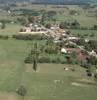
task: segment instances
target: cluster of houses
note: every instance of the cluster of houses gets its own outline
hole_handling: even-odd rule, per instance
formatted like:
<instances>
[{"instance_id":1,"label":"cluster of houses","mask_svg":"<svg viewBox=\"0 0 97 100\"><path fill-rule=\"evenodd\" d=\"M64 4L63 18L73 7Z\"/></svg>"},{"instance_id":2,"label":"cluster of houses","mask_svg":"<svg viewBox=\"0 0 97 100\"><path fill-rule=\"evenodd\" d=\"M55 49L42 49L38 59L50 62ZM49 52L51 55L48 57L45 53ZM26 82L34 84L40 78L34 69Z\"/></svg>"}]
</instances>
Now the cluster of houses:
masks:
<instances>
[{"instance_id":1,"label":"cluster of houses","mask_svg":"<svg viewBox=\"0 0 97 100\"><path fill-rule=\"evenodd\" d=\"M47 33L47 29L43 26L38 24L30 24L25 26L21 29L20 30L19 34L42 34Z\"/></svg>"},{"instance_id":2,"label":"cluster of houses","mask_svg":"<svg viewBox=\"0 0 97 100\"><path fill-rule=\"evenodd\" d=\"M83 45L81 46L80 47L77 43L80 39L80 38L75 36L70 33L66 32L65 29L60 29L58 25L54 26L52 26L49 33L53 36L51 37L54 37L54 43L62 43L63 41L63 44L60 49L60 52L66 54L70 54L74 52L78 55L77 56L76 59L80 61L82 61L86 59L91 56L95 56L93 57L97 58L97 53L93 50L90 52L85 49ZM86 43L89 42L89 39L84 39L84 40Z\"/></svg>"},{"instance_id":3,"label":"cluster of houses","mask_svg":"<svg viewBox=\"0 0 97 100\"><path fill-rule=\"evenodd\" d=\"M23 28L22 29L19 33L22 34L20 33L25 34L25 33L28 34L45 34L47 36L53 37L54 41L54 43L61 43L65 44L61 46L60 51L62 53L66 54L70 54L74 52L76 52L77 56L77 60L80 60L81 61L86 59L87 57L92 56L96 57L97 59L97 53L93 50L90 52L84 49L84 46L81 46L77 45L77 42L81 39L78 37L76 37L70 33L65 31L65 29L62 29L58 26L60 25L54 25L50 27L52 28L48 29L43 26L44 25L36 24L28 24L30 25L26 26ZM89 40L87 39L85 39L85 42L89 42ZM88 53L83 53L86 52Z\"/></svg>"}]
</instances>

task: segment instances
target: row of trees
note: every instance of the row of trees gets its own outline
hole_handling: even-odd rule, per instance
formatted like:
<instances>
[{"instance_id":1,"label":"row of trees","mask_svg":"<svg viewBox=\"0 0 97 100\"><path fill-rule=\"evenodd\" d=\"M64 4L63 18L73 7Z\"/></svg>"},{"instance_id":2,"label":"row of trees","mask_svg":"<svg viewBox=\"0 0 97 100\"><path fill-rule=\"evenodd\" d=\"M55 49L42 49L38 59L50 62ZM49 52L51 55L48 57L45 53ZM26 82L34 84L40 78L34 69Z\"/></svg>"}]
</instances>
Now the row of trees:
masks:
<instances>
[{"instance_id":1,"label":"row of trees","mask_svg":"<svg viewBox=\"0 0 97 100\"><path fill-rule=\"evenodd\" d=\"M19 40L42 40L46 38L44 35L36 35L26 34L22 35L24 34L15 34L17 35L13 35L12 38Z\"/></svg>"},{"instance_id":2,"label":"row of trees","mask_svg":"<svg viewBox=\"0 0 97 100\"><path fill-rule=\"evenodd\" d=\"M81 26L79 22L76 20L75 21L69 22L61 22L60 24L60 28L61 28L65 29L63 28L71 29L75 29L88 30L97 30L97 25L95 25L89 28L90 27L85 27Z\"/></svg>"},{"instance_id":3,"label":"row of trees","mask_svg":"<svg viewBox=\"0 0 97 100\"><path fill-rule=\"evenodd\" d=\"M80 29L81 28L80 24L77 20L70 22L61 22L60 24L60 28L61 28L74 29Z\"/></svg>"}]
</instances>

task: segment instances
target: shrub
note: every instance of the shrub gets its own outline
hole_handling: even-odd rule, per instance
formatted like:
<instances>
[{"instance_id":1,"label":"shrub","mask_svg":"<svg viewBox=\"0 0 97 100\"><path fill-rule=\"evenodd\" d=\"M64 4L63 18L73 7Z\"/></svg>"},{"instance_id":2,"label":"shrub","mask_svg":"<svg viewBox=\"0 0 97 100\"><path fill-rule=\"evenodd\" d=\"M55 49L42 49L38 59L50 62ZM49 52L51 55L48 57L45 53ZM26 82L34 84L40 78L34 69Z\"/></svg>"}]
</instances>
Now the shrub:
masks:
<instances>
[{"instance_id":1,"label":"shrub","mask_svg":"<svg viewBox=\"0 0 97 100\"><path fill-rule=\"evenodd\" d=\"M7 35L0 35L0 39L8 40L9 36Z\"/></svg>"},{"instance_id":2,"label":"shrub","mask_svg":"<svg viewBox=\"0 0 97 100\"><path fill-rule=\"evenodd\" d=\"M54 58L54 55L50 54L51 55L44 54L46 55L40 55L40 56L37 61L39 62L37 63L54 63L58 64L56 63L65 64L66 63L66 59L62 56L61 57L55 56ZM24 61L25 63L29 63L32 64L33 63L33 59L31 55L30 55L27 57L26 58Z\"/></svg>"},{"instance_id":3,"label":"shrub","mask_svg":"<svg viewBox=\"0 0 97 100\"><path fill-rule=\"evenodd\" d=\"M39 58L38 62L41 63L51 63L51 62L50 58L46 57L47 56L43 56Z\"/></svg>"},{"instance_id":4,"label":"shrub","mask_svg":"<svg viewBox=\"0 0 97 100\"><path fill-rule=\"evenodd\" d=\"M91 72L87 72L87 76L90 77L92 76L92 73Z\"/></svg>"},{"instance_id":5,"label":"shrub","mask_svg":"<svg viewBox=\"0 0 97 100\"><path fill-rule=\"evenodd\" d=\"M17 94L23 97L23 100L24 100L24 96L28 93L27 92L26 88L22 85L17 89L16 93L17 91Z\"/></svg>"},{"instance_id":6,"label":"shrub","mask_svg":"<svg viewBox=\"0 0 97 100\"><path fill-rule=\"evenodd\" d=\"M33 61L32 56L28 55L30 56L26 57L27 58L23 61L26 63L32 63Z\"/></svg>"},{"instance_id":7,"label":"shrub","mask_svg":"<svg viewBox=\"0 0 97 100\"><path fill-rule=\"evenodd\" d=\"M20 40L42 40L43 39L41 35L37 35L25 34L20 34L18 35L13 35L12 38Z\"/></svg>"},{"instance_id":8,"label":"shrub","mask_svg":"<svg viewBox=\"0 0 97 100\"><path fill-rule=\"evenodd\" d=\"M95 74L94 77L97 81L97 74Z\"/></svg>"},{"instance_id":9,"label":"shrub","mask_svg":"<svg viewBox=\"0 0 97 100\"><path fill-rule=\"evenodd\" d=\"M57 53L57 49L56 51L54 47L48 47L45 49L45 53L52 54L56 54Z\"/></svg>"}]
</instances>

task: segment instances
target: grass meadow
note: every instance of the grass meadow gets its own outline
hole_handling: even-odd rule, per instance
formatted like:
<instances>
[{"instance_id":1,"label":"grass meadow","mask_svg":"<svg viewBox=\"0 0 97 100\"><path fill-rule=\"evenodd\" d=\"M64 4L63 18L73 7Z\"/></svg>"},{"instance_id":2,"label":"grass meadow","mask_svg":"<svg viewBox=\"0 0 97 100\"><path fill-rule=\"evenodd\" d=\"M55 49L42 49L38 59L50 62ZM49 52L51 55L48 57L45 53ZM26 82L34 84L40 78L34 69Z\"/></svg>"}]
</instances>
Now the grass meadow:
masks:
<instances>
[{"instance_id":1,"label":"grass meadow","mask_svg":"<svg viewBox=\"0 0 97 100\"><path fill-rule=\"evenodd\" d=\"M12 36L14 34L18 34L19 30L23 27L19 24L14 24L8 23L10 24L6 24L5 29L0 29L0 35L5 35Z\"/></svg>"},{"instance_id":2,"label":"grass meadow","mask_svg":"<svg viewBox=\"0 0 97 100\"><path fill-rule=\"evenodd\" d=\"M22 84L26 87L27 91L27 95L25 96L25 100L67 100L92 100L90 99L96 100L97 98L97 94L96 96L97 91L97 87L95 82L91 79L89 80L95 83L95 85L93 84L89 85L86 80L89 78L86 76L85 69L78 66L79 65L74 65L56 64L38 64L38 68L37 72L34 72L32 68L32 64L24 64L24 59L27 55L31 49L31 47L32 41L10 40L12 39L8 40L0 40L0 99L7 100L22 100L22 98L15 93L16 89ZM69 69L74 68L76 69L75 72L70 71L72 70L64 71L64 67L68 67ZM79 83L82 85L73 85L73 83Z\"/></svg>"}]
</instances>

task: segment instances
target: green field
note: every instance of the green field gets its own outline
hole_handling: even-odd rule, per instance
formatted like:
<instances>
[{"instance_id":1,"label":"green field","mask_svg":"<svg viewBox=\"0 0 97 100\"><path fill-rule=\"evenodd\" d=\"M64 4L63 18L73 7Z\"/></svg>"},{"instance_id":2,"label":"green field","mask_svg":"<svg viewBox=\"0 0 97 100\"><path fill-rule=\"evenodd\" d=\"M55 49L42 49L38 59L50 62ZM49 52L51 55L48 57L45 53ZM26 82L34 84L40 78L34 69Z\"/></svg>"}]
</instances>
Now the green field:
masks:
<instances>
[{"instance_id":1,"label":"green field","mask_svg":"<svg viewBox=\"0 0 97 100\"><path fill-rule=\"evenodd\" d=\"M96 100L97 98L96 91L97 93L97 87L96 83L92 80L94 79L88 79L92 82L95 83L95 84L88 84L87 80L88 78L86 75L85 69L77 65L51 64L38 64L38 68L37 72L34 72L32 68L32 65L26 64L23 62L25 58L29 52L30 51L32 42L30 41L25 41L13 40L9 39L11 40L0 40L0 99L5 100L22 100L15 92L18 87L22 84L26 87L27 91L27 95L25 96L25 100L67 100ZM64 71L64 67L68 67L70 69L75 68L75 72L70 71L72 70L66 71Z\"/></svg>"},{"instance_id":2,"label":"green field","mask_svg":"<svg viewBox=\"0 0 97 100\"><path fill-rule=\"evenodd\" d=\"M21 28L22 26L19 24L6 24L5 29L0 29L0 35L7 35L12 36L13 34L17 34Z\"/></svg>"},{"instance_id":3,"label":"green field","mask_svg":"<svg viewBox=\"0 0 97 100\"><path fill-rule=\"evenodd\" d=\"M97 40L97 30L86 30L74 29L70 29L71 33L76 36L78 36L78 34L85 37L86 38L93 40L93 39ZM91 35L92 35L92 36L91 37Z\"/></svg>"}]
</instances>

